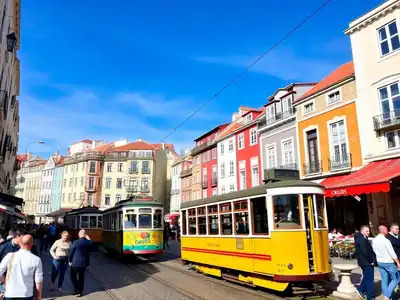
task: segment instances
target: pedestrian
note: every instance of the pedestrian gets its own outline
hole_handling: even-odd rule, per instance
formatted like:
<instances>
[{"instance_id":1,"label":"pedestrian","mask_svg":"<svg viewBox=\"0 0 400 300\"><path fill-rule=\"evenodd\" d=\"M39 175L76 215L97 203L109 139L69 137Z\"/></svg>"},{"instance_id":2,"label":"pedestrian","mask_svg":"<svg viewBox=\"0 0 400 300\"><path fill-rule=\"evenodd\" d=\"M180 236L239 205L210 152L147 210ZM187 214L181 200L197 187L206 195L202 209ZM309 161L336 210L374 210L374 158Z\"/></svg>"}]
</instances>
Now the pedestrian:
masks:
<instances>
[{"instance_id":1,"label":"pedestrian","mask_svg":"<svg viewBox=\"0 0 400 300\"><path fill-rule=\"evenodd\" d=\"M43 251L47 251L46 238L44 225L40 225L36 232L36 239L40 240L39 241L39 252L41 255Z\"/></svg>"},{"instance_id":2,"label":"pedestrian","mask_svg":"<svg viewBox=\"0 0 400 300\"><path fill-rule=\"evenodd\" d=\"M71 243L68 231L61 232L61 238L54 242L50 249L50 253L53 258L52 267L51 280L50 285L50 289L53 290L55 281L58 275L58 291L61 292L63 284L66 271L68 266L68 262L69 252L71 248Z\"/></svg>"},{"instance_id":3,"label":"pedestrian","mask_svg":"<svg viewBox=\"0 0 400 300\"><path fill-rule=\"evenodd\" d=\"M399 279L399 275L400 263L390 241L386 238L388 231L386 226L381 225L378 229L379 234L375 237L372 243L372 246L375 253L378 266L381 276L381 284L382 292L384 296L384 300L388 300L392 298L392 294L398 283Z\"/></svg>"},{"instance_id":4,"label":"pedestrian","mask_svg":"<svg viewBox=\"0 0 400 300\"><path fill-rule=\"evenodd\" d=\"M57 228L54 222L53 223L52 222L48 228L49 240L49 245L51 245L56 241L57 237Z\"/></svg>"},{"instance_id":5,"label":"pedestrian","mask_svg":"<svg viewBox=\"0 0 400 300\"><path fill-rule=\"evenodd\" d=\"M9 253L13 252L17 252L19 249L19 244L22 237L25 233L23 230L18 229L15 233L14 237L12 237L0 246L0 261Z\"/></svg>"},{"instance_id":6,"label":"pedestrian","mask_svg":"<svg viewBox=\"0 0 400 300\"><path fill-rule=\"evenodd\" d=\"M163 249L166 250L166 248L169 249L169 243L168 245L170 233L170 226L168 222L164 222L163 239Z\"/></svg>"},{"instance_id":7,"label":"pedestrian","mask_svg":"<svg viewBox=\"0 0 400 300\"><path fill-rule=\"evenodd\" d=\"M14 253L7 254L0 264L0 281L4 283L6 281L5 299L16 299L33 300L35 294L35 300L40 300L42 295L43 273L43 266L40 258L32 254L30 250L33 245L33 240L32 236L28 234L23 236L21 239L20 244L21 249Z\"/></svg>"},{"instance_id":8,"label":"pedestrian","mask_svg":"<svg viewBox=\"0 0 400 300\"><path fill-rule=\"evenodd\" d=\"M364 224L360 229L360 232L357 232L354 237L355 242L356 256L358 264L362 270L363 274L362 280L358 288L357 287L357 292L362 299L365 295L368 300L374 299L374 275L375 255L371 245L368 239L370 232L370 228Z\"/></svg>"},{"instance_id":9,"label":"pedestrian","mask_svg":"<svg viewBox=\"0 0 400 300\"><path fill-rule=\"evenodd\" d=\"M74 241L70 250L69 259L69 263L71 267L71 271L70 272L71 276L71 280L73 284L74 288L74 295L80 297L83 295L84 281L85 273L86 269L89 265L90 261L90 252L94 250L94 243L90 239L90 237L86 234L85 230L81 229L78 234L78 240Z\"/></svg>"}]
</instances>

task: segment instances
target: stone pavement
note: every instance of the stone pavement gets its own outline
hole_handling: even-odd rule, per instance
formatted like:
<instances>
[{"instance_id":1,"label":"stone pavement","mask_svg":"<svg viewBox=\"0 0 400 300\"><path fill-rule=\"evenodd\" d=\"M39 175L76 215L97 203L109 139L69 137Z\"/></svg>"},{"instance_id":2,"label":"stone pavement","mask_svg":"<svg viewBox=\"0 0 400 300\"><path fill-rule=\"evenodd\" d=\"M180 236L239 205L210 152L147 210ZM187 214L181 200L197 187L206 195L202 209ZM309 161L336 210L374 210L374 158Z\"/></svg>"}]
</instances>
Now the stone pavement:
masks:
<instances>
[{"instance_id":1,"label":"stone pavement","mask_svg":"<svg viewBox=\"0 0 400 300\"><path fill-rule=\"evenodd\" d=\"M52 300L55 299L62 299L64 300L79 299L72 295L73 291L73 287L70 278L70 271L69 267L66 273L62 292L58 292L58 290L50 291L50 283L52 263L52 258L48 252L41 255L43 264L44 274L43 295L42 299ZM84 295L81 299L100 300L107 300L112 299L103 289L93 275L86 271L85 282L85 286ZM57 286L57 280L56 283Z\"/></svg>"}]
</instances>

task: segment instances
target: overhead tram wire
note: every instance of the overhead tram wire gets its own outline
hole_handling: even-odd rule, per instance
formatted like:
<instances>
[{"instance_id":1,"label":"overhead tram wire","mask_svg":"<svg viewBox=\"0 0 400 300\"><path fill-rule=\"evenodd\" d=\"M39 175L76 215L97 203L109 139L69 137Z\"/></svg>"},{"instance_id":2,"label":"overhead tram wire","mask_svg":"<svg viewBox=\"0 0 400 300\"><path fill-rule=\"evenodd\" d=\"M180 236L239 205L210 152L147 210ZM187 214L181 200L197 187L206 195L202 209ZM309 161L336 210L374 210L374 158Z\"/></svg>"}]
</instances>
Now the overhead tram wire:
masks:
<instances>
[{"instance_id":1,"label":"overhead tram wire","mask_svg":"<svg viewBox=\"0 0 400 300\"><path fill-rule=\"evenodd\" d=\"M216 93L212 97L206 101L198 108L179 124L166 135L163 140L164 141L187 122L189 120L213 100L219 96L222 92L234 83L243 75L267 55L301 27L306 23L318 13L333 0L327 0L320 6L297 25L291 30L287 33L278 41L273 45L265 52L261 55L242 71L224 86Z\"/></svg>"}]
</instances>

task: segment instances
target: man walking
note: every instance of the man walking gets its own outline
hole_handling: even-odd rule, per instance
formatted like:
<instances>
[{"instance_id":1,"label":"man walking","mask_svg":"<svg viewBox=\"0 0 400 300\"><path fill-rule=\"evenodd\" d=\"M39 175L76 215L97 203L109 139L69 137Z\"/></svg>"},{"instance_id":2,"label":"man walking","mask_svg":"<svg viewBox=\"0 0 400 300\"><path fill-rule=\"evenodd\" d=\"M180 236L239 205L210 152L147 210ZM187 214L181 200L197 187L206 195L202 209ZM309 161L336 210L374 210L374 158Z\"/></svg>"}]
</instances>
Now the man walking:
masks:
<instances>
[{"instance_id":1,"label":"man walking","mask_svg":"<svg viewBox=\"0 0 400 300\"><path fill-rule=\"evenodd\" d=\"M74 287L74 295L81 297L83 293L85 272L90 262L90 252L94 250L94 245L90 238L86 233L85 230L80 230L78 234L79 239L74 242L70 250L69 259L69 263L71 267L70 273L72 282Z\"/></svg>"},{"instance_id":2,"label":"man walking","mask_svg":"<svg viewBox=\"0 0 400 300\"><path fill-rule=\"evenodd\" d=\"M25 233L23 230L18 229L14 234L15 235L11 237L11 236L8 237L6 242L3 243L0 247L0 261L9 253L18 251L20 249L19 244L22 237ZM10 232L11 234L11 229Z\"/></svg>"},{"instance_id":3,"label":"man walking","mask_svg":"<svg viewBox=\"0 0 400 300\"><path fill-rule=\"evenodd\" d=\"M375 237L372 243L372 246L375 253L379 269L381 276L381 286L383 295L385 300L388 300L392 298L392 294L398 283L400 263L390 241L386 238L388 231L386 226L381 225L378 229L379 233L377 237Z\"/></svg>"},{"instance_id":4,"label":"man walking","mask_svg":"<svg viewBox=\"0 0 400 300\"><path fill-rule=\"evenodd\" d=\"M367 300L372 300L374 297L374 293L373 289L374 285L374 271L375 255L371 245L368 240L370 234L370 230L368 226L365 225L360 228L360 232L357 232L354 238L355 242L356 256L358 264L361 267L363 274L362 280L359 287L357 289L358 294L362 299L365 293Z\"/></svg>"},{"instance_id":5,"label":"man walking","mask_svg":"<svg viewBox=\"0 0 400 300\"><path fill-rule=\"evenodd\" d=\"M20 250L14 253L7 254L0 264L0 281L6 284L5 299L16 299L33 300L35 289L35 300L40 300L42 294L43 274L42 263L40 258L30 252L33 245L33 239L31 235L25 235L21 238L20 245ZM7 277L3 277L5 273Z\"/></svg>"}]
</instances>

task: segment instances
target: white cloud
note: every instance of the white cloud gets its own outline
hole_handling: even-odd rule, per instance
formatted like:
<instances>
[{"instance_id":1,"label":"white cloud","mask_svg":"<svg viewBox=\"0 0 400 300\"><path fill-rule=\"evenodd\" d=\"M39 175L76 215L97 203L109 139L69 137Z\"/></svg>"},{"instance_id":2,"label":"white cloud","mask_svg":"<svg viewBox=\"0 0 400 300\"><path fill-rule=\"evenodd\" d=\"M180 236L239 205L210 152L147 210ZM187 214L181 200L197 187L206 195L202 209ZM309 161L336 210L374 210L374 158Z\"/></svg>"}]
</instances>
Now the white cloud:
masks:
<instances>
[{"instance_id":1,"label":"white cloud","mask_svg":"<svg viewBox=\"0 0 400 300\"><path fill-rule=\"evenodd\" d=\"M312 57L310 58L297 55L291 48L279 47L269 53L260 61L250 69L250 71L265 74L289 81L297 80L306 81L319 81L337 67L338 64L331 60ZM250 65L258 56L259 55L242 55L220 56L203 56L195 57L194 59L200 62L227 65L235 67L239 67L243 69Z\"/></svg>"}]
</instances>

